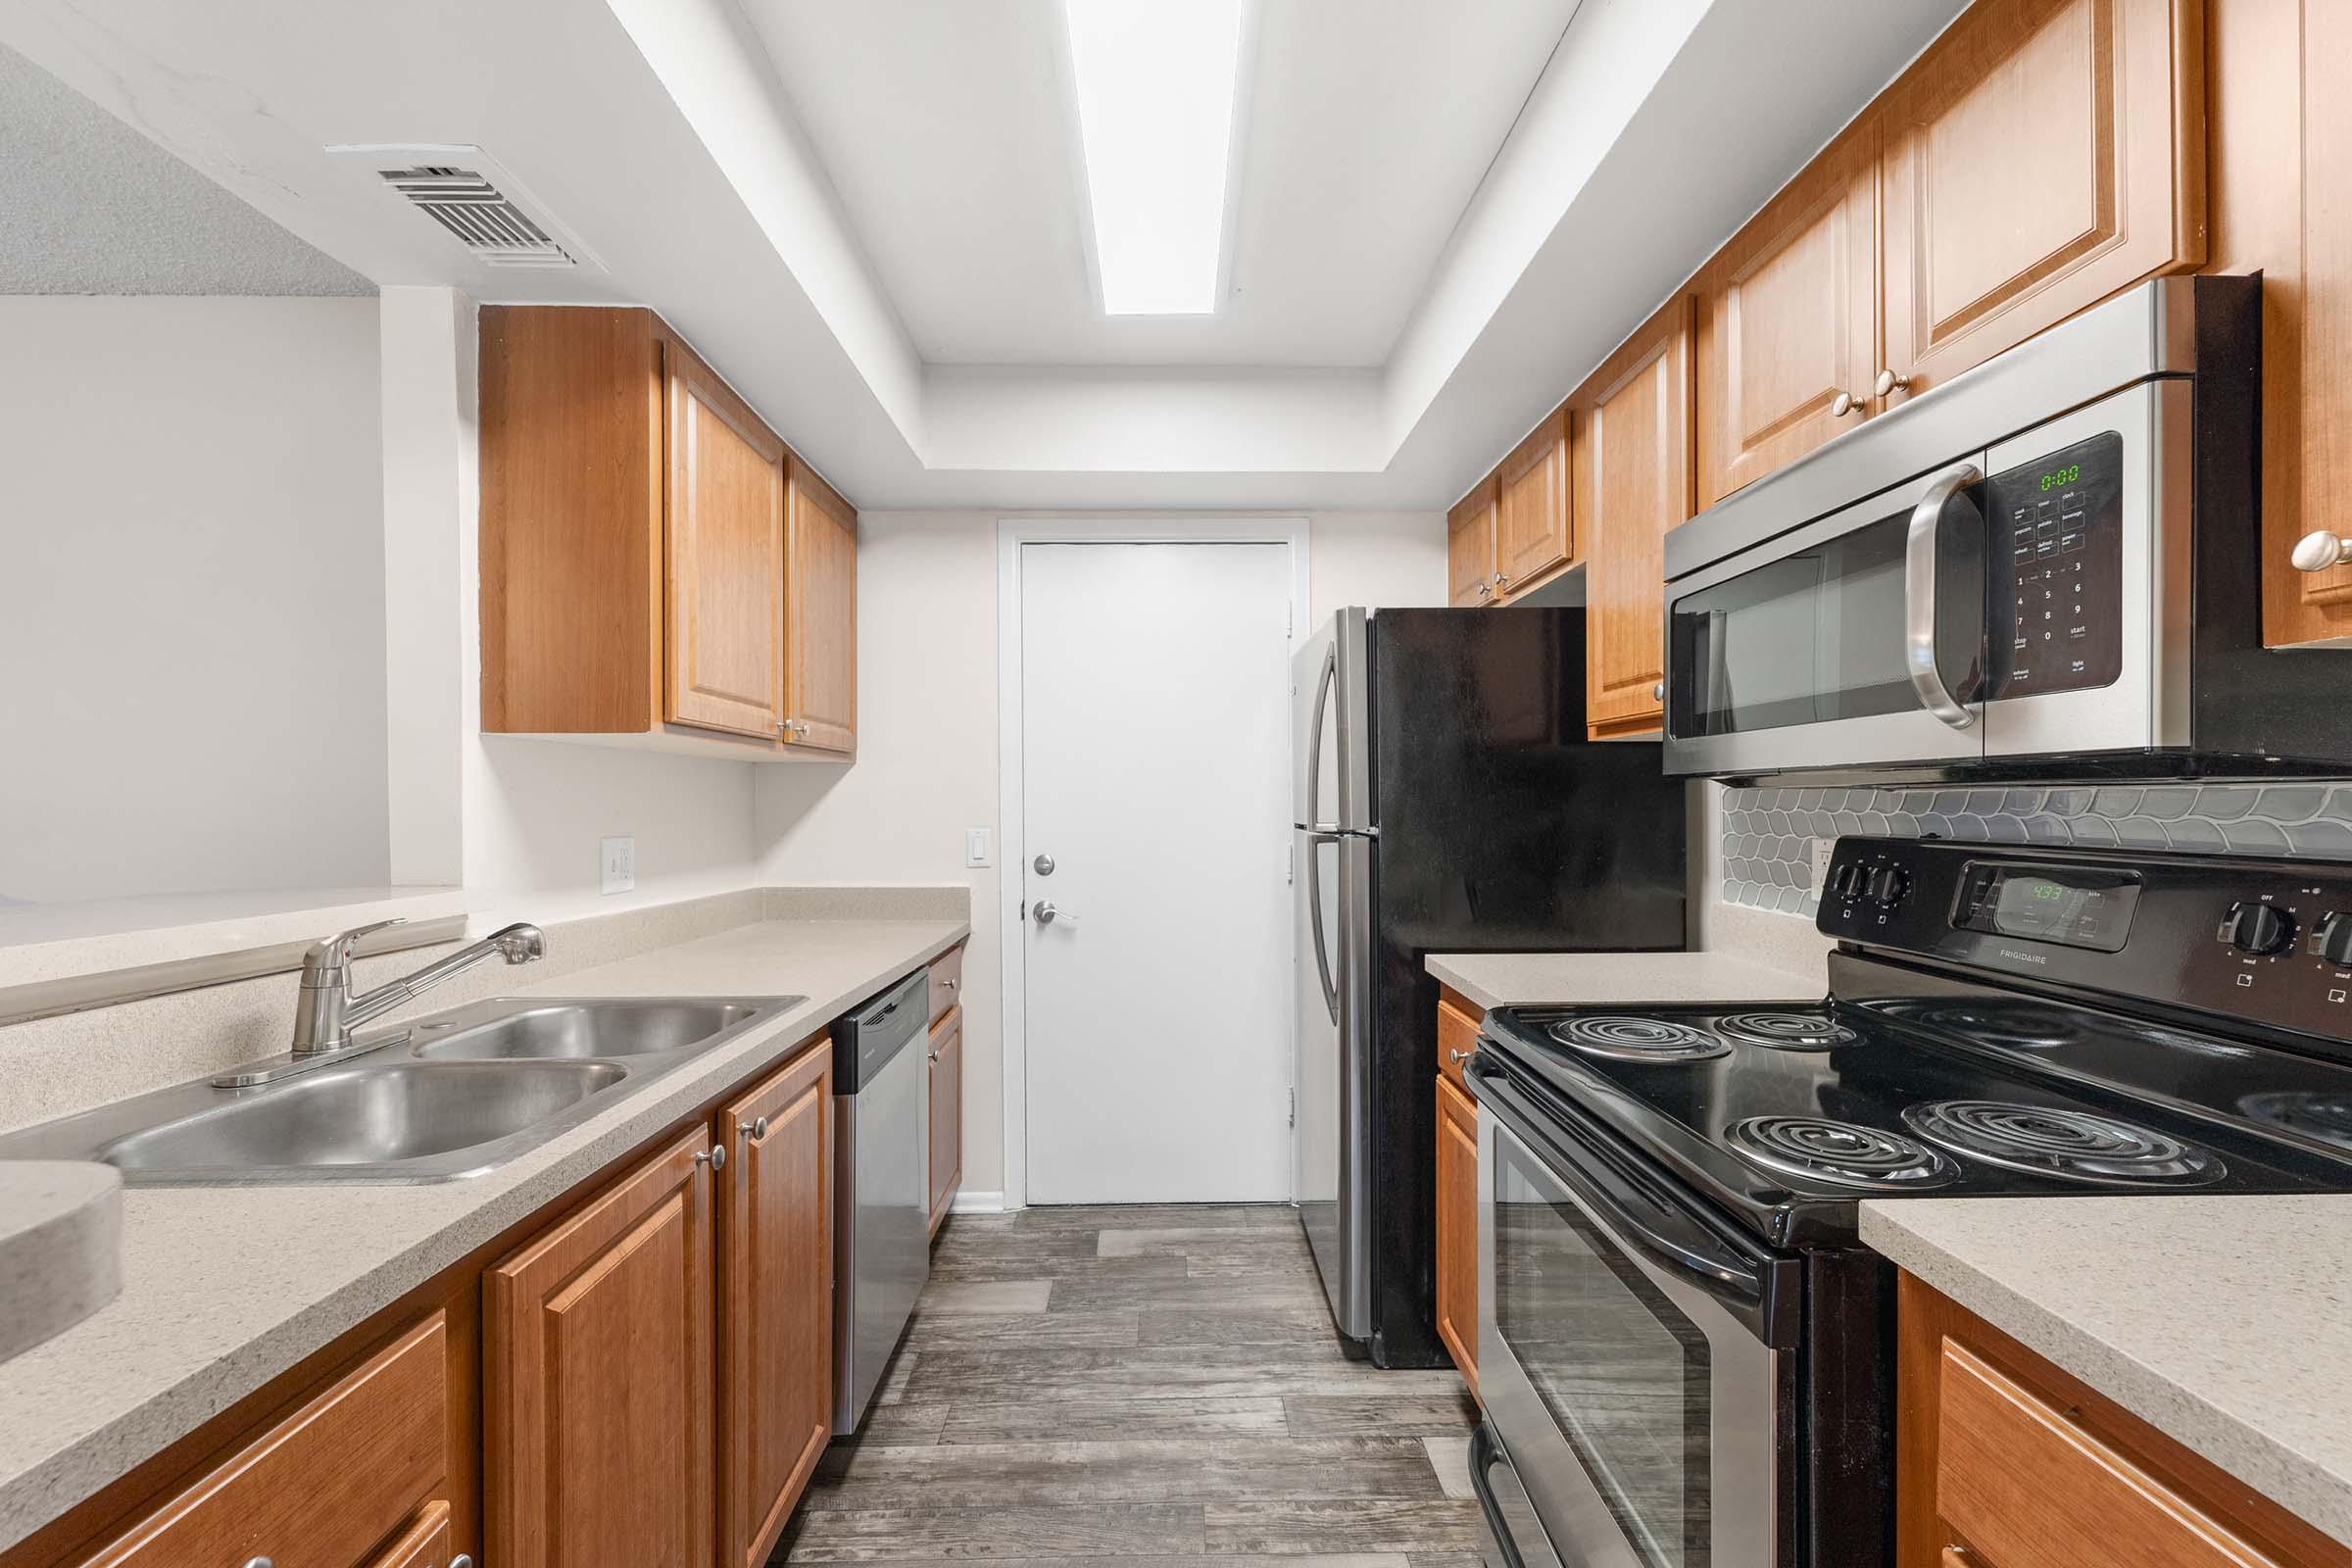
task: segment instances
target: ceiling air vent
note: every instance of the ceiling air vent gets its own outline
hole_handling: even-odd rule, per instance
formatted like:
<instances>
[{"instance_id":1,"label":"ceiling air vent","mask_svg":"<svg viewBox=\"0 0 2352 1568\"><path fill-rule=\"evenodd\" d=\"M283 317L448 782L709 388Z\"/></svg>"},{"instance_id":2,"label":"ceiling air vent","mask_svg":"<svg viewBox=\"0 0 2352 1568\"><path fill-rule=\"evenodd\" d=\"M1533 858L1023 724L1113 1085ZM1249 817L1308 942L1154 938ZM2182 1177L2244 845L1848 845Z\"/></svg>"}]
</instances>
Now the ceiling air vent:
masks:
<instances>
[{"instance_id":1,"label":"ceiling air vent","mask_svg":"<svg viewBox=\"0 0 2352 1568\"><path fill-rule=\"evenodd\" d=\"M585 263L602 269L601 261L547 214L511 173L478 147L468 144L346 144L328 148L329 153L367 160L384 185L455 237L478 262L493 268L568 270Z\"/></svg>"}]
</instances>

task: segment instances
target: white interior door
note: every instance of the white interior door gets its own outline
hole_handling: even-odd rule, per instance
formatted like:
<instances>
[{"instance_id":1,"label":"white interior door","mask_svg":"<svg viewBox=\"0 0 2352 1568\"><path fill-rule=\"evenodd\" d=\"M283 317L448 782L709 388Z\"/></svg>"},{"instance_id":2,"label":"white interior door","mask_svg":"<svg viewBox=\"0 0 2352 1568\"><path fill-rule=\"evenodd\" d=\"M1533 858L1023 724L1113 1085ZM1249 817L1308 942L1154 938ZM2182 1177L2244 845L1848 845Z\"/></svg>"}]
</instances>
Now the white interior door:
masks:
<instances>
[{"instance_id":1,"label":"white interior door","mask_svg":"<svg viewBox=\"0 0 2352 1568\"><path fill-rule=\"evenodd\" d=\"M1246 543L1026 543L1021 546L1021 887L1025 911L1047 900L1060 912L1050 923L1024 917L1026 1019L1026 1185L1031 1203L1265 1200L1291 1197L1290 616L1294 578L1289 546Z\"/></svg>"}]
</instances>

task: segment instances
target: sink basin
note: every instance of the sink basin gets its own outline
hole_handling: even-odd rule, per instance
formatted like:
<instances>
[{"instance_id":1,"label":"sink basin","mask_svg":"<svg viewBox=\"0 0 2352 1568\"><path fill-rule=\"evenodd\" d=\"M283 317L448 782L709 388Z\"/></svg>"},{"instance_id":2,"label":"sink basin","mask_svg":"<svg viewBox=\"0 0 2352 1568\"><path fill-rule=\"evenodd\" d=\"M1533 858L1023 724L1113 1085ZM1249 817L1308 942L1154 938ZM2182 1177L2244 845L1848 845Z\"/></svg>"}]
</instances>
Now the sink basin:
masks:
<instances>
[{"instance_id":1,"label":"sink basin","mask_svg":"<svg viewBox=\"0 0 2352 1568\"><path fill-rule=\"evenodd\" d=\"M178 1085L0 1137L0 1159L100 1159L120 1169L126 1185L241 1185L261 1183L420 1183L465 1178L497 1168L597 1114L616 1089L650 1083L806 1001L802 998L491 999L416 1019L316 1066L288 1056L258 1064L281 1075L244 1087L216 1087L211 1079Z\"/></svg>"},{"instance_id":2,"label":"sink basin","mask_svg":"<svg viewBox=\"0 0 2352 1568\"><path fill-rule=\"evenodd\" d=\"M623 1058L673 1052L702 1043L753 1016L756 1009L744 1004L719 1002L608 1001L548 1004L455 1032L430 1034L412 1049L416 1058L476 1060Z\"/></svg>"},{"instance_id":3,"label":"sink basin","mask_svg":"<svg viewBox=\"0 0 2352 1568\"><path fill-rule=\"evenodd\" d=\"M624 1080L627 1068L607 1062L470 1062L430 1065L413 1061L370 1065L364 1060L351 1066L323 1069L246 1098L116 1141L100 1151L99 1157L124 1170L380 1165L421 1159L489 1144L532 1127Z\"/></svg>"}]
</instances>

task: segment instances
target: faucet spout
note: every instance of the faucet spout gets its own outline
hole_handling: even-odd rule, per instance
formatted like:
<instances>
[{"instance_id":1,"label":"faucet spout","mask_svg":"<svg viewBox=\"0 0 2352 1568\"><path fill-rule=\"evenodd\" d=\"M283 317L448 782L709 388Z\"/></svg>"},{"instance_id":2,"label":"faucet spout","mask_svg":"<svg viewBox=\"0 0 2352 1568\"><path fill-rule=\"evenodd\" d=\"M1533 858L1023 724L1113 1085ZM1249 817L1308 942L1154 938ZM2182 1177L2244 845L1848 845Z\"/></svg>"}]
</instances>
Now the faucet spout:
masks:
<instances>
[{"instance_id":1,"label":"faucet spout","mask_svg":"<svg viewBox=\"0 0 2352 1568\"><path fill-rule=\"evenodd\" d=\"M534 925L515 922L411 974L355 997L350 992L352 950L357 938L382 926L366 927L332 936L314 946L306 956L292 1049L296 1057L349 1048L354 1029L494 956L515 965L545 956L545 934Z\"/></svg>"}]
</instances>

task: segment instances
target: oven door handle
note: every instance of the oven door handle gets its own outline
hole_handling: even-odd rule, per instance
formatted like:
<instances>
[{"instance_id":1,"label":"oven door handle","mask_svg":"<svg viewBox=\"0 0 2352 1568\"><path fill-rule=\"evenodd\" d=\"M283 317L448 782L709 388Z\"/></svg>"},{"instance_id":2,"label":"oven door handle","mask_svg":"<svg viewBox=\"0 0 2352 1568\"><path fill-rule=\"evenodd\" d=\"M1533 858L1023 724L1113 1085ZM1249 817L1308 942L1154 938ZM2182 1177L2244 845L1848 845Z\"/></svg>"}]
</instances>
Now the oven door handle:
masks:
<instances>
[{"instance_id":1,"label":"oven door handle","mask_svg":"<svg viewBox=\"0 0 2352 1568\"><path fill-rule=\"evenodd\" d=\"M1937 554L1942 514L1958 493L1984 477L1975 464L1961 463L1936 475L1913 510L1905 542L1905 645L1907 672L1924 708L1953 729L1967 729L1975 723L1976 713L1955 698L1943 681L1937 662L1938 579Z\"/></svg>"},{"instance_id":2,"label":"oven door handle","mask_svg":"<svg viewBox=\"0 0 2352 1568\"><path fill-rule=\"evenodd\" d=\"M1502 1560L1501 1568L1526 1568L1525 1560L1492 1489L1488 1474L1494 1465L1505 1459L1486 1421L1481 1420L1470 1437L1469 1463L1470 1481L1476 1499Z\"/></svg>"},{"instance_id":3,"label":"oven door handle","mask_svg":"<svg viewBox=\"0 0 2352 1568\"><path fill-rule=\"evenodd\" d=\"M1548 1135L1541 1129L1553 1115L1538 1110L1484 1052L1464 1065L1481 1104L1492 1109L1512 1134L1549 1168L1551 1177L1591 1208L1617 1239L1674 1276L1701 1290L1772 1348L1794 1347L1798 1313L1792 1264L1766 1251L1742 1248L1689 1208L1657 1191L1605 1151L1575 1139Z\"/></svg>"}]
</instances>

